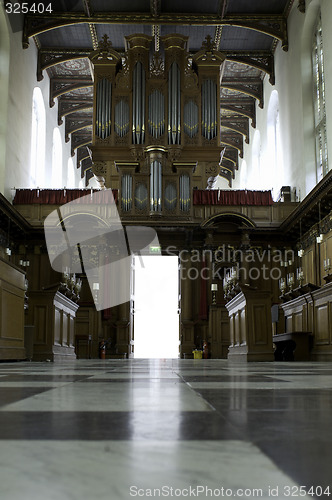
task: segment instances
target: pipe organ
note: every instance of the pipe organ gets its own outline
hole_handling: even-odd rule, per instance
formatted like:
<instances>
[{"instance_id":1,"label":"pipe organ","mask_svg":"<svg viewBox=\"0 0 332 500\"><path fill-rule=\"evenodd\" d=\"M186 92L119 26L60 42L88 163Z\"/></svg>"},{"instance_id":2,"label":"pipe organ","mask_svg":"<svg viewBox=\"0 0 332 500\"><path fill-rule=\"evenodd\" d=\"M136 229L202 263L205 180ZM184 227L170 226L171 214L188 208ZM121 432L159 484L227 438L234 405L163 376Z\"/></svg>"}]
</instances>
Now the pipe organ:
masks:
<instances>
[{"instance_id":1,"label":"pipe organ","mask_svg":"<svg viewBox=\"0 0 332 500\"><path fill-rule=\"evenodd\" d=\"M124 219L138 220L164 217L178 219L191 220L193 178L198 167L211 176L211 169L218 174L221 150L220 125L220 83L226 56L213 48L210 37L206 38L200 51L190 57L188 51L188 37L180 34L171 34L160 37L159 52L154 51L154 38L143 33L126 36L126 49L124 55L117 54L106 34L99 44L99 49L91 53L90 58L94 74L94 115L93 144L91 149L94 173L101 187L119 189L119 212Z\"/></svg>"},{"instance_id":2,"label":"pipe organ","mask_svg":"<svg viewBox=\"0 0 332 500\"><path fill-rule=\"evenodd\" d=\"M180 71L178 64L174 61L170 67L168 74L168 144L180 144L181 128L181 110L180 106L181 98Z\"/></svg>"},{"instance_id":3,"label":"pipe organ","mask_svg":"<svg viewBox=\"0 0 332 500\"><path fill-rule=\"evenodd\" d=\"M111 131L111 94L112 84L107 78L103 78L98 81L97 85L96 100L96 111L95 132L98 137L102 139L106 138L110 135Z\"/></svg>"},{"instance_id":4,"label":"pipe organ","mask_svg":"<svg viewBox=\"0 0 332 500\"><path fill-rule=\"evenodd\" d=\"M133 125L132 130L132 140L133 144L144 144L145 132L145 71L142 64L139 60L134 67L133 74L132 97L133 95L132 106L132 121Z\"/></svg>"}]
</instances>

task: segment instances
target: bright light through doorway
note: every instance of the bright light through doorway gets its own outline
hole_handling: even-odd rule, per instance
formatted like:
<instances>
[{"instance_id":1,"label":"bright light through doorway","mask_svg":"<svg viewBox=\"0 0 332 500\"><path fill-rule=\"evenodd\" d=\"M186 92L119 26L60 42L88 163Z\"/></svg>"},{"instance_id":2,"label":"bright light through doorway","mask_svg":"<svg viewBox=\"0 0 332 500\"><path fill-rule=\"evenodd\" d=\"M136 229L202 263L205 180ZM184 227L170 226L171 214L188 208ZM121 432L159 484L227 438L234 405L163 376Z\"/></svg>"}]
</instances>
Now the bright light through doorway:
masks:
<instances>
[{"instance_id":1,"label":"bright light through doorway","mask_svg":"<svg viewBox=\"0 0 332 500\"><path fill-rule=\"evenodd\" d=\"M135 281L134 348L134 358L178 358L179 350L178 281L178 258L174 256L144 256L139 259L135 257ZM139 261L143 262L144 267L141 266Z\"/></svg>"}]
</instances>

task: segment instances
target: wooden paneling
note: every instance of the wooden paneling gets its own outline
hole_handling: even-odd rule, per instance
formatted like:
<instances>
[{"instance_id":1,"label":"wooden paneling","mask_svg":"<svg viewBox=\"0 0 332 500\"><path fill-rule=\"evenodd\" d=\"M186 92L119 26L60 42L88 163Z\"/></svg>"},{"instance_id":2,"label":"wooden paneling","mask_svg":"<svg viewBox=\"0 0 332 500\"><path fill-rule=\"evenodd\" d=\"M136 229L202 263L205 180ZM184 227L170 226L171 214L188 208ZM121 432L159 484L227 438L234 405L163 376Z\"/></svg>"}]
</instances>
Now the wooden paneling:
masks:
<instances>
[{"instance_id":1,"label":"wooden paneling","mask_svg":"<svg viewBox=\"0 0 332 500\"><path fill-rule=\"evenodd\" d=\"M9 262L0 258L0 360L13 359L25 359L26 356L24 342L24 273Z\"/></svg>"},{"instance_id":2,"label":"wooden paneling","mask_svg":"<svg viewBox=\"0 0 332 500\"><path fill-rule=\"evenodd\" d=\"M59 292L42 290L40 291L32 291L29 295L29 307L27 321L29 325L34 325L34 333L33 360L38 361L48 360L55 361L60 361L76 359L73 341L70 341L70 334L69 325L72 325L78 308L78 305Z\"/></svg>"},{"instance_id":3,"label":"wooden paneling","mask_svg":"<svg viewBox=\"0 0 332 500\"><path fill-rule=\"evenodd\" d=\"M91 354L92 358L98 358L98 349L100 330L100 314L96 310L94 306L88 307L83 306L78 309L75 320L75 327L74 331L75 335L85 336L87 337L91 334L92 341L91 350L92 350ZM88 351L86 346L80 344L79 348L80 352L75 354L80 358L88 358Z\"/></svg>"},{"instance_id":4,"label":"wooden paneling","mask_svg":"<svg viewBox=\"0 0 332 500\"><path fill-rule=\"evenodd\" d=\"M303 331L311 332L313 336L313 346L310 354L311 360L332 360L332 282L312 292L289 301L280 306L283 310L286 320L286 332Z\"/></svg>"},{"instance_id":5,"label":"wooden paneling","mask_svg":"<svg viewBox=\"0 0 332 500\"><path fill-rule=\"evenodd\" d=\"M29 307L33 307L34 329L34 344L39 345L45 345L46 343L47 334L48 314L48 308L44 305L34 304Z\"/></svg>"},{"instance_id":6,"label":"wooden paneling","mask_svg":"<svg viewBox=\"0 0 332 500\"><path fill-rule=\"evenodd\" d=\"M232 360L251 361L273 361L272 334L271 305L271 295L269 292L261 291L247 287L242 287L242 291L226 304L227 309L230 317L231 331L231 343L229 350L228 359Z\"/></svg>"}]
</instances>

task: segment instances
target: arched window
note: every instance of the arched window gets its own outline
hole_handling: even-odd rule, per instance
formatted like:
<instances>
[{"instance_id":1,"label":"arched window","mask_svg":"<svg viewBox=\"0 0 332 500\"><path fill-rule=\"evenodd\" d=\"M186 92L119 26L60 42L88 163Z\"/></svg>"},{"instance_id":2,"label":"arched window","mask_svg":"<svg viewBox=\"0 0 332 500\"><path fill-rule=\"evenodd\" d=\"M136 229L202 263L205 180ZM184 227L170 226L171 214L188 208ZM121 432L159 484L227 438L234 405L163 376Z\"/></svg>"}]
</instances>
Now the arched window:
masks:
<instances>
[{"instance_id":1,"label":"arched window","mask_svg":"<svg viewBox=\"0 0 332 500\"><path fill-rule=\"evenodd\" d=\"M248 180L250 190L251 189L260 189L261 187L261 140L260 131L256 130L254 135L252 147L252 166L250 174L250 178Z\"/></svg>"},{"instance_id":2,"label":"arched window","mask_svg":"<svg viewBox=\"0 0 332 500\"><path fill-rule=\"evenodd\" d=\"M75 184L75 169L72 157L68 159L67 168L67 182L66 184L67 188L72 189L76 187Z\"/></svg>"},{"instance_id":3,"label":"arched window","mask_svg":"<svg viewBox=\"0 0 332 500\"><path fill-rule=\"evenodd\" d=\"M35 87L33 92L32 107L31 139L30 166L30 187L43 187L45 179L45 145L46 123L46 118L45 107L42 93L40 87Z\"/></svg>"},{"instance_id":4,"label":"arched window","mask_svg":"<svg viewBox=\"0 0 332 500\"><path fill-rule=\"evenodd\" d=\"M54 189L63 187L62 173L62 144L60 130L56 127L53 132L52 160L52 188Z\"/></svg>"},{"instance_id":5,"label":"arched window","mask_svg":"<svg viewBox=\"0 0 332 500\"><path fill-rule=\"evenodd\" d=\"M267 127L268 149L268 167L267 176L265 180L265 187L273 188L274 198L277 200L280 189L283 184L283 166L280 129L279 108L279 98L277 90L273 90L269 102L267 117Z\"/></svg>"},{"instance_id":6,"label":"arched window","mask_svg":"<svg viewBox=\"0 0 332 500\"><path fill-rule=\"evenodd\" d=\"M240 189L246 189L247 187L247 164L245 160L243 160L241 164L240 171Z\"/></svg>"},{"instance_id":7,"label":"arched window","mask_svg":"<svg viewBox=\"0 0 332 500\"><path fill-rule=\"evenodd\" d=\"M312 56L313 82L313 93L314 107L316 150L316 161L317 183L328 171L328 151L327 144L326 121L325 90L324 58L323 51L322 24L321 19L321 15L319 15L313 37Z\"/></svg>"}]
</instances>

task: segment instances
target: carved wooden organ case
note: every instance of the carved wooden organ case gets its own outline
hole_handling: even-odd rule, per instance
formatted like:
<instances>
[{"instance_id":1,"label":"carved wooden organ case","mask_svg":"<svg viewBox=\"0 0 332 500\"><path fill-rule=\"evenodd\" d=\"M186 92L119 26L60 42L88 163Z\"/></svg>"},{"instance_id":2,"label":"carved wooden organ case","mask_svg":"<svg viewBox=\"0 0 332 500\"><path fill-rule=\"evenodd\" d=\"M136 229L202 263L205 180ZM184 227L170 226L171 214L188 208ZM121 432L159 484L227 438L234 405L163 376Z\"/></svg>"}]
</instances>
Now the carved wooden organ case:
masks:
<instances>
[{"instance_id":1,"label":"carved wooden organ case","mask_svg":"<svg viewBox=\"0 0 332 500\"><path fill-rule=\"evenodd\" d=\"M126 36L126 49L124 57L115 51L105 35L97 50L90 55L94 73L94 120L92 154L94 174L101 186L119 190L119 211L123 219L179 218L190 219L192 206L192 176L199 162L218 166L221 152L220 139L220 86L225 58L221 52L214 51L209 36L199 52L189 58L187 46L188 37L175 33L160 38L160 51L154 52L154 37L142 34Z\"/></svg>"}]
</instances>

